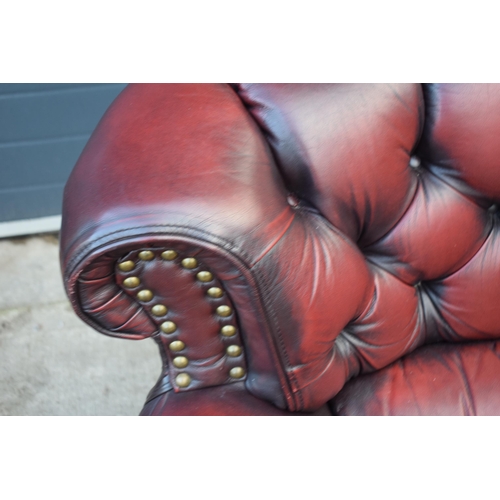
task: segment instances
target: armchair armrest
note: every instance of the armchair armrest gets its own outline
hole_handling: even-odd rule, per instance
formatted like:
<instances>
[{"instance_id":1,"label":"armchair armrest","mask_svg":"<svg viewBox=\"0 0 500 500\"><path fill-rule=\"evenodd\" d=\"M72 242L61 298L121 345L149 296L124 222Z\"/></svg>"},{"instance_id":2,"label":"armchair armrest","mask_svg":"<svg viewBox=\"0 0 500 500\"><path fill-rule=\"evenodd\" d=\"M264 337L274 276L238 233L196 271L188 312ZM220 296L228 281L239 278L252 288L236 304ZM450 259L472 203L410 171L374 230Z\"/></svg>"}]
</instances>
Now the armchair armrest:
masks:
<instances>
[{"instance_id":1,"label":"armchair armrest","mask_svg":"<svg viewBox=\"0 0 500 500\"><path fill-rule=\"evenodd\" d=\"M366 308L371 292L368 271L357 249L312 209L298 202L286 189L265 138L230 85L131 85L116 99L95 130L70 177L65 190L61 236L61 264L67 293L77 314L98 331L108 335L132 339L155 338L165 366L162 376L148 398L149 402L170 389L177 393L242 382L249 393L288 411L313 411L322 405L340 389L345 379L345 362L333 343L343 325ZM354 278L359 285L340 298L339 306L332 309L330 298ZM342 258L339 266L324 248L334 248Z\"/></svg>"}]
</instances>

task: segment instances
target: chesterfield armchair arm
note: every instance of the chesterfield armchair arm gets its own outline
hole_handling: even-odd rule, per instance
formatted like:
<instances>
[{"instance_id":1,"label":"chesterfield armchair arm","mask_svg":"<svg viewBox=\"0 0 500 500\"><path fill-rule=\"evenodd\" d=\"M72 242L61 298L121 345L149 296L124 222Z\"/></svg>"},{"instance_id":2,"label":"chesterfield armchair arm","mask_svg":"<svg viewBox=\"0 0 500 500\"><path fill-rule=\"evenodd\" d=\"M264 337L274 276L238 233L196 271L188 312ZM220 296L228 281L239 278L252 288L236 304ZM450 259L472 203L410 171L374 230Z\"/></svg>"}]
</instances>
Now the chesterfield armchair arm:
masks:
<instances>
[{"instance_id":1,"label":"chesterfield armchair arm","mask_svg":"<svg viewBox=\"0 0 500 500\"><path fill-rule=\"evenodd\" d=\"M67 293L78 316L105 335L131 339L154 338L163 362L162 374L146 400L143 415L452 414L500 414L498 339L500 335L500 263L497 201L500 197L500 87L485 85L254 85L170 84L128 86L110 107L90 139L68 181L65 192L61 236L61 264Z\"/></svg>"}]
</instances>

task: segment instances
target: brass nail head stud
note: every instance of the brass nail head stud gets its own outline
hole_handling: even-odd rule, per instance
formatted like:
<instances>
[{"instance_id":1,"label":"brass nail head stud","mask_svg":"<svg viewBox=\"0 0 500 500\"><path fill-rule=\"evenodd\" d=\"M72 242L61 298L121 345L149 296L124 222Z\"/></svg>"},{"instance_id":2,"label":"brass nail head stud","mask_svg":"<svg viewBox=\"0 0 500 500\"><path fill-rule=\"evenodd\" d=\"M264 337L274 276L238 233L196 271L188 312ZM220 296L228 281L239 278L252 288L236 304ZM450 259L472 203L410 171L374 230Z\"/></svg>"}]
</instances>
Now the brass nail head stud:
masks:
<instances>
[{"instance_id":1,"label":"brass nail head stud","mask_svg":"<svg viewBox=\"0 0 500 500\"><path fill-rule=\"evenodd\" d=\"M178 386L182 388L187 387L190 385L191 381L191 377L186 373L179 373L176 377L175 381L176 381L177 386Z\"/></svg>"},{"instance_id":2,"label":"brass nail head stud","mask_svg":"<svg viewBox=\"0 0 500 500\"><path fill-rule=\"evenodd\" d=\"M184 258L181 262L182 266L187 269L192 269L196 267L197 267L198 263L196 259L191 257L189 258Z\"/></svg>"},{"instance_id":3,"label":"brass nail head stud","mask_svg":"<svg viewBox=\"0 0 500 500\"><path fill-rule=\"evenodd\" d=\"M162 252L161 256L163 260L171 261L175 259L178 255L178 254L176 251L172 250L167 250L163 252Z\"/></svg>"},{"instance_id":4,"label":"brass nail head stud","mask_svg":"<svg viewBox=\"0 0 500 500\"><path fill-rule=\"evenodd\" d=\"M177 327L177 326L174 322L170 321L166 321L162 323L160 327L163 332L167 334L170 334L176 331Z\"/></svg>"},{"instance_id":5,"label":"brass nail head stud","mask_svg":"<svg viewBox=\"0 0 500 500\"><path fill-rule=\"evenodd\" d=\"M188 365L189 361L185 356L177 356L173 359L173 363L176 368L184 368Z\"/></svg>"},{"instance_id":6,"label":"brass nail head stud","mask_svg":"<svg viewBox=\"0 0 500 500\"><path fill-rule=\"evenodd\" d=\"M152 251L146 250L145 251L141 251L138 255L139 259L140 259L144 261L149 261L153 259L154 258L154 254Z\"/></svg>"},{"instance_id":7,"label":"brass nail head stud","mask_svg":"<svg viewBox=\"0 0 500 500\"><path fill-rule=\"evenodd\" d=\"M153 297L153 294L151 290L143 289L145 290L142 290L137 293L137 297L140 301L147 302L151 301Z\"/></svg>"},{"instance_id":8,"label":"brass nail head stud","mask_svg":"<svg viewBox=\"0 0 500 500\"><path fill-rule=\"evenodd\" d=\"M135 264L132 260L128 260L118 264L118 268L122 271L127 272L132 270L135 268Z\"/></svg>"},{"instance_id":9,"label":"brass nail head stud","mask_svg":"<svg viewBox=\"0 0 500 500\"><path fill-rule=\"evenodd\" d=\"M217 287L212 287L207 290L207 295L213 298L219 298L223 296L223 291L221 288Z\"/></svg>"},{"instance_id":10,"label":"brass nail head stud","mask_svg":"<svg viewBox=\"0 0 500 500\"><path fill-rule=\"evenodd\" d=\"M140 285L140 279L137 277L127 277L123 282L123 286L125 286L127 288L134 288Z\"/></svg>"},{"instance_id":11,"label":"brass nail head stud","mask_svg":"<svg viewBox=\"0 0 500 500\"><path fill-rule=\"evenodd\" d=\"M235 335L236 333L236 328L232 325L226 325L221 328L221 334L226 337L230 337Z\"/></svg>"},{"instance_id":12,"label":"brass nail head stud","mask_svg":"<svg viewBox=\"0 0 500 500\"><path fill-rule=\"evenodd\" d=\"M222 305L217 307L216 311L219 316L226 317L230 316L232 312L232 310L229 306L225 305Z\"/></svg>"},{"instance_id":13,"label":"brass nail head stud","mask_svg":"<svg viewBox=\"0 0 500 500\"><path fill-rule=\"evenodd\" d=\"M240 355L242 351L241 347L237 345L231 345L227 347L226 351L227 355L232 357L236 357Z\"/></svg>"},{"instance_id":14,"label":"brass nail head stud","mask_svg":"<svg viewBox=\"0 0 500 500\"><path fill-rule=\"evenodd\" d=\"M240 379L241 378L245 375L245 370L241 367L233 367L230 371L229 373L232 378Z\"/></svg>"},{"instance_id":15,"label":"brass nail head stud","mask_svg":"<svg viewBox=\"0 0 500 500\"><path fill-rule=\"evenodd\" d=\"M197 279L202 282L209 282L213 280L213 276L211 272L207 271L201 271L197 273Z\"/></svg>"},{"instance_id":16,"label":"brass nail head stud","mask_svg":"<svg viewBox=\"0 0 500 500\"><path fill-rule=\"evenodd\" d=\"M156 316L164 316L168 311L167 307L161 304L157 304L153 306L151 310L152 314Z\"/></svg>"},{"instance_id":17,"label":"brass nail head stud","mask_svg":"<svg viewBox=\"0 0 500 500\"><path fill-rule=\"evenodd\" d=\"M183 350L185 347L185 343L179 340L177 340L172 342L169 345L170 350L176 352Z\"/></svg>"}]
</instances>

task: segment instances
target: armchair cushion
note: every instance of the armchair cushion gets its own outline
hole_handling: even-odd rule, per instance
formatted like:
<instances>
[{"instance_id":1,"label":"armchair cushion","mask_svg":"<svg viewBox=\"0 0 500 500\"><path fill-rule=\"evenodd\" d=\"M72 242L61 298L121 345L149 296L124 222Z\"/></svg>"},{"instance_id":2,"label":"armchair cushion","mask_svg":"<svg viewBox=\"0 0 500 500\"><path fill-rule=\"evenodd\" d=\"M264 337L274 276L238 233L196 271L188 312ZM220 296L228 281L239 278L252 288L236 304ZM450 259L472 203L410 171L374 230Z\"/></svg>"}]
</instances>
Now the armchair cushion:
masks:
<instances>
[{"instance_id":1,"label":"armchair cushion","mask_svg":"<svg viewBox=\"0 0 500 500\"><path fill-rule=\"evenodd\" d=\"M349 382L335 398L331 404L334 415L440 415L444 416L465 415L500 415L500 344L496 341L492 342L469 343L457 345L443 344L423 347L378 372L361 376Z\"/></svg>"}]
</instances>

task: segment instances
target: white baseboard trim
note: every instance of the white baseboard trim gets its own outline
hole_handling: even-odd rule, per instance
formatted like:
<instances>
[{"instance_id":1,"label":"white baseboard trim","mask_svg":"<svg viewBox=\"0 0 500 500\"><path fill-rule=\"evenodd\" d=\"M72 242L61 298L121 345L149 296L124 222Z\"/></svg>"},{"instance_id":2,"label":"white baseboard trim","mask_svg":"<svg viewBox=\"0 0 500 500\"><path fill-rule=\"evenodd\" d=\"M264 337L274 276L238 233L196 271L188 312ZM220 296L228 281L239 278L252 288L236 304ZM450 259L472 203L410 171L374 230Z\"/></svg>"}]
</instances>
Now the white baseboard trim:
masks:
<instances>
[{"instance_id":1,"label":"white baseboard trim","mask_svg":"<svg viewBox=\"0 0 500 500\"><path fill-rule=\"evenodd\" d=\"M0 222L0 238L19 236L42 233L53 232L59 231L61 226L61 214L56 216L53 216L22 220L5 222Z\"/></svg>"}]
</instances>

